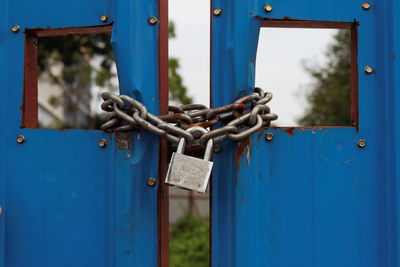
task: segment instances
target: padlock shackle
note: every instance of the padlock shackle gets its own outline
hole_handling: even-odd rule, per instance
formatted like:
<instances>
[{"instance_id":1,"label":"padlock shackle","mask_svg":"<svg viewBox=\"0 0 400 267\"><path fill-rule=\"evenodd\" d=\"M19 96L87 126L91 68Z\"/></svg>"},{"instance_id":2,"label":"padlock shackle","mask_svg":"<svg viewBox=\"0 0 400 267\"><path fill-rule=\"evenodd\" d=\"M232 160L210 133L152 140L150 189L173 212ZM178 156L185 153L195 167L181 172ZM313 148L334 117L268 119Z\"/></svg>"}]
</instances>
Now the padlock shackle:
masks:
<instances>
[{"instance_id":1,"label":"padlock shackle","mask_svg":"<svg viewBox=\"0 0 400 267\"><path fill-rule=\"evenodd\" d=\"M206 144L205 152L204 156L204 160L211 161L213 152L213 139L209 139Z\"/></svg>"},{"instance_id":2,"label":"padlock shackle","mask_svg":"<svg viewBox=\"0 0 400 267\"><path fill-rule=\"evenodd\" d=\"M179 142L178 145L176 153L183 154L185 150L186 146L186 139L182 137Z\"/></svg>"},{"instance_id":3,"label":"padlock shackle","mask_svg":"<svg viewBox=\"0 0 400 267\"><path fill-rule=\"evenodd\" d=\"M213 140L211 139L209 139L206 144L205 152L203 160L211 161L213 149ZM182 137L179 142L178 145L176 153L183 154L185 150L186 146L186 139ZM197 131L202 133L203 134L208 133L208 131L204 128L199 126L195 126L188 129L187 128L187 132L191 133Z\"/></svg>"}]
</instances>

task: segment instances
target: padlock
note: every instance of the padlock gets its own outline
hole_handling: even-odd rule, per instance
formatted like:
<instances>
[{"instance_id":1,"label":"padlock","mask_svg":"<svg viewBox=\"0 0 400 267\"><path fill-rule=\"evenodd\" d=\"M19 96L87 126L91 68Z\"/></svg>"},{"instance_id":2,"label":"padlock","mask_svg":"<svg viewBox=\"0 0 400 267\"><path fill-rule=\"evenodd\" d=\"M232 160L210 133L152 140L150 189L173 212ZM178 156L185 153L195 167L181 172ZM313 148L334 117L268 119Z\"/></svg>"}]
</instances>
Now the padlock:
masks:
<instances>
[{"instance_id":1,"label":"padlock","mask_svg":"<svg viewBox=\"0 0 400 267\"><path fill-rule=\"evenodd\" d=\"M185 149L186 143L185 138L181 138L178 145L177 151L172 154L165 182L167 184L201 193L205 193L207 189L213 165L211 160L213 147L213 140L209 139L206 145L204 157L203 159L193 157L183 154ZM188 132L199 131L203 133L207 133L207 130L198 126L187 129Z\"/></svg>"}]
</instances>

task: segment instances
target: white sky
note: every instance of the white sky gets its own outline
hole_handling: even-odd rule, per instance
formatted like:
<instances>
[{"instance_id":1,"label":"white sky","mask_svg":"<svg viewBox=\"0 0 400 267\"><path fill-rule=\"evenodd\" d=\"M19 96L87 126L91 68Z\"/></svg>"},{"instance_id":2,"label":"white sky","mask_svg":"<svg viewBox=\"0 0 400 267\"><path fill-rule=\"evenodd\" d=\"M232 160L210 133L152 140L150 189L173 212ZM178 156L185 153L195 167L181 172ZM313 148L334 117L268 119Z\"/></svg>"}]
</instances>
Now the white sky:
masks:
<instances>
[{"instance_id":1,"label":"white sky","mask_svg":"<svg viewBox=\"0 0 400 267\"><path fill-rule=\"evenodd\" d=\"M331 41L336 30L318 29L291 29L263 28L260 33L260 38L257 56L256 75L256 85L273 93L274 97L270 105L272 112L279 114L279 120L274 124L282 126L295 126L297 120L305 109L306 105L304 94L312 80L308 74L304 71L302 61L307 60L317 64L326 61L325 54L327 46ZM178 58L181 66L179 72L183 77L183 81L189 91L189 95L194 96L194 103L209 104L209 76L210 66L209 62L210 44L210 1L178 0L169 0L169 19L175 22L176 38L169 40L169 56ZM196 12L187 12L195 7Z\"/></svg>"}]
</instances>

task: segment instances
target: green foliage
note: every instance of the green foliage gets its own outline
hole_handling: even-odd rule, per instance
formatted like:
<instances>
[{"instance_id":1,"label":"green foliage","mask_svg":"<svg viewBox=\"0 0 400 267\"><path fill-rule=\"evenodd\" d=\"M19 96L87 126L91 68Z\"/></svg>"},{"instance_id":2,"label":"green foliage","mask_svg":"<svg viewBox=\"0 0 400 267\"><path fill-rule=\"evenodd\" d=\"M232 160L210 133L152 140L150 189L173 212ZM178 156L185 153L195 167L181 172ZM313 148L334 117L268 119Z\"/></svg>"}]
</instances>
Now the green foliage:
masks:
<instances>
[{"instance_id":1,"label":"green foliage","mask_svg":"<svg viewBox=\"0 0 400 267\"><path fill-rule=\"evenodd\" d=\"M209 241L209 219L205 219L193 216L189 213L171 226L170 233L170 267L205 267L209 266L209 256L210 252Z\"/></svg>"},{"instance_id":2,"label":"green foliage","mask_svg":"<svg viewBox=\"0 0 400 267\"><path fill-rule=\"evenodd\" d=\"M178 71L180 67L179 62L177 58L169 58L169 63L168 61L169 69L168 77L169 79L169 91L170 99L179 101L180 103L185 104L191 104L193 101L192 97L187 96L187 88L184 86L182 77L181 76ZM173 38L176 37L175 32L175 25L172 21L170 22L169 23L169 38Z\"/></svg>"},{"instance_id":3,"label":"green foliage","mask_svg":"<svg viewBox=\"0 0 400 267\"><path fill-rule=\"evenodd\" d=\"M178 72L179 67L179 63L178 59L174 58L170 58L169 61L169 91L171 99L180 101L183 104L191 104L193 101L193 99L187 95L187 88L183 85L183 81L182 78Z\"/></svg>"},{"instance_id":4,"label":"green foliage","mask_svg":"<svg viewBox=\"0 0 400 267\"><path fill-rule=\"evenodd\" d=\"M335 36L334 42L329 46L327 54L328 58L328 63L324 66L305 66L308 73L313 77L314 81L311 91L307 94L307 99L310 105L304 117L299 120L300 125L310 126L314 125L318 126L347 125L351 124L350 110L351 104L351 99L350 95L351 91L351 38L350 31L346 30L340 30Z\"/></svg>"},{"instance_id":5,"label":"green foliage","mask_svg":"<svg viewBox=\"0 0 400 267\"><path fill-rule=\"evenodd\" d=\"M68 83L71 82L75 82L76 75L80 75L79 85L84 86L89 83L92 71L96 72L95 81L100 86L107 86L106 79L114 76L111 71L111 67L114 60L112 49L110 43L110 34L94 34L92 35L75 35L52 37L43 37L39 39L38 54L39 74L50 69L52 63L62 62L63 68L61 74L62 77L54 77L56 83L61 78ZM95 56L101 57L100 70L96 70L89 62ZM81 78L86 77L85 80ZM54 62L49 61L50 59Z\"/></svg>"},{"instance_id":6,"label":"green foliage","mask_svg":"<svg viewBox=\"0 0 400 267\"><path fill-rule=\"evenodd\" d=\"M176 37L175 30L175 25L173 21L169 21L168 29L169 37L170 38L172 38Z\"/></svg>"}]
</instances>

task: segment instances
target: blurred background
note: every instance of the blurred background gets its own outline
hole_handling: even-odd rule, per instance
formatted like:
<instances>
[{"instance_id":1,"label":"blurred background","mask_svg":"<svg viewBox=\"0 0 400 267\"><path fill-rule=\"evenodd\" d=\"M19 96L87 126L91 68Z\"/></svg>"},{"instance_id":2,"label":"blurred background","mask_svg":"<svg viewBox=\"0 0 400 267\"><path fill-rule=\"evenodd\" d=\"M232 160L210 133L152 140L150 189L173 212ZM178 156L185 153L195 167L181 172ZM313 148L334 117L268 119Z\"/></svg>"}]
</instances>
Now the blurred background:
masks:
<instances>
[{"instance_id":1,"label":"blurred background","mask_svg":"<svg viewBox=\"0 0 400 267\"><path fill-rule=\"evenodd\" d=\"M256 85L273 93L274 97L270 105L272 111L280 116L273 126L350 126L350 32L346 30L261 28L256 63ZM100 109L101 100L100 93L106 91L118 93L118 83L109 34L40 37L38 58L39 66L39 128L68 129L100 129L101 124L105 119L105 115ZM169 78L170 104L176 105L194 103L209 105L210 64L210 7L208 1L194 3L186 0L169 0L170 23L169 28ZM209 266L209 197L170 187L170 262L172 267L191 266ZM186 12L195 4L196 12Z\"/></svg>"}]
</instances>

